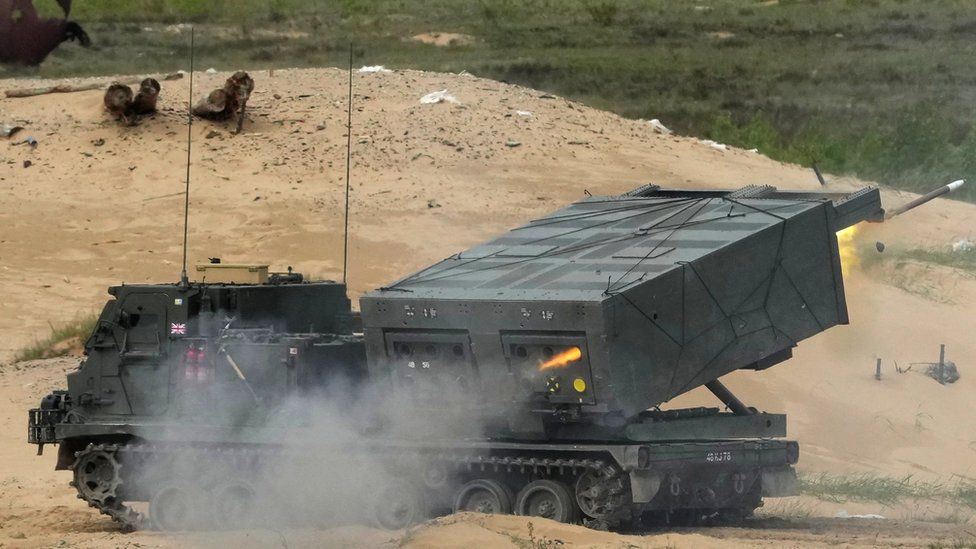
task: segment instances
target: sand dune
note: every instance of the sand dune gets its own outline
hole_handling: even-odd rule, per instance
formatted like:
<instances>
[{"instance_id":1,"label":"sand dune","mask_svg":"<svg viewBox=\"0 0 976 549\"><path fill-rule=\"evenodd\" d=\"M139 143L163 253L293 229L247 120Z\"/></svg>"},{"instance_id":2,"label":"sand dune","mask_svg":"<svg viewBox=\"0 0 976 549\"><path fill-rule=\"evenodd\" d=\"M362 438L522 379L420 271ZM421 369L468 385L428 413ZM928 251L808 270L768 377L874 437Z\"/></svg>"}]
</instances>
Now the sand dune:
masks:
<instances>
[{"instance_id":1,"label":"sand dune","mask_svg":"<svg viewBox=\"0 0 976 549\"><path fill-rule=\"evenodd\" d=\"M759 183L791 189L820 189L812 171L737 149L720 150L691 138L659 134L646 122L628 120L541 92L464 75L400 71L356 75L349 285L356 295L589 193L618 193L648 182L674 187L730 188ZM186 129L186 82L164 82L159 114L134 127L122 127L101 110L101 91L0 100L0 122L17 122L27 128L0 148L0 291L0 358L7 357L59 321L99 309L109 284L176 280L179 274ZM975 352L976 279L943 266L888 265L869 269L854 267L847 281L852 326L839 327L800 345L792 361L763 372L734 373L727 383L753 406L790 415L790 436L801 441L801 471L842 473L858 470L941 479L976 478L976 424L969 420L976 401L976 379L970 369ZM253 73L257 84L243 135L232 136L230 127L201 122L194 125L189 256L191 264L216 255L232 262L267 262L279 270L289 265L318 278L341 277L342 205L345 150L345 72L332 69ZM35 547L67 539L72 543L120 545L130 541L75 500L50 456L35 458L24 441L25 410L43 394L61 384L68 361L0 367L0 464L0 541ZM943 245L975 233L976 206L942 200L886 224L865 227L856 238L868 249L879 239L891 249ZM964 376L957 384L944 387L917 373L896 374L892 365L936 359L939 343L945 343ZM421 96L446 88L459 102L421 105ZM198 90L214 88L227 74L199 75ZM830 183L829 189L852 189L863 183L847 178ZM909 194L884 191L888 204L907 202ZM139 544L169 544L172 540L140 534ZM447 529L483 528L476 521L442 524ZM873 379L875 357L885 359L883 380ZM0 80L0 89L40 84ZM37 149L15 143L29 135L38 139ZM610 546L600 533L583 545ZM699 401L704 395L690 394L675 404ZM47 527L55 529L33 543L30 538Z\"/></svg>"}]
</instances>

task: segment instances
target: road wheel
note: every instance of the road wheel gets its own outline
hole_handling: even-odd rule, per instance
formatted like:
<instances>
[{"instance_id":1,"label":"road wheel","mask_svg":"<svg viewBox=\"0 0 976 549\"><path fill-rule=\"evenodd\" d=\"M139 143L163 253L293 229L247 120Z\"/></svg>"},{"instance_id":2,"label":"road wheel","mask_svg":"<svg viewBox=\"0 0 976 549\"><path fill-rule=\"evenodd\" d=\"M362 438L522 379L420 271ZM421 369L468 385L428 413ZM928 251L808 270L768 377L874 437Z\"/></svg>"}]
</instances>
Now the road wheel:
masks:
<instances>
[{"instance_id":1,"label":"road wheel","mask_svg":"<svg viewBox=\"0 0 976 549\"><path fill-rule=\"evenodd\" d=\"M516 514L524 516L534 516L546 518L566 523L573 523L578 520L579 508L574 500L568 487L562 482L551 480L537 480L528 484L520 490L516 499L515 508Z\"/></svg>"},{"instance_id":2,"label":"road wheel","mask_svg":"<svg viewBox=\"0 0 976 549\"><path fill-rule=\"evenodd\" d=\"M233 479L219 484L213 491L215 502L215 511L217 522L229 529L248 527L255 517L255 513L257 494L251 483L241 479Z\"/></svg>"},{"instance_id":3,"label":"road wheel","mask_svg":"<svg viewBox=\"0 0 976 549\"><path fill-rule=\"evenodd\" d=\"M150 520L153 527L158 530L168 532L190 531L203 529L210 522L208 512L209 507L206 494L200 490L191 486L179 484L172 484L163 487L157 491L150 502L149 511Z\"/></svg>"},{"instance_id":4,"label":"road wheel","mask_svg":"<svg viewBox=\"0 0 976 549\"><path fill-rule=\"evenodd\" d=\"M376 526L389 530L401 530L419 522L425 518L425 510L423 500L416 488L409 483L401 481L396 481L381 489L375 494L371 505L373 521Z\"/></svg>"},{"instance_id":5,"label":"road wheel","mask_svg":"<svg viewBox=\"0 0 976 549\"><path fill-rule=\"evenodd\" d=\"M513 505L511 492L507 487L497 481L489 479L475 479L463 485L456 496L453 509L455 513L468 511L489 514L511 514Z\"/></svg>"}]
</instances>

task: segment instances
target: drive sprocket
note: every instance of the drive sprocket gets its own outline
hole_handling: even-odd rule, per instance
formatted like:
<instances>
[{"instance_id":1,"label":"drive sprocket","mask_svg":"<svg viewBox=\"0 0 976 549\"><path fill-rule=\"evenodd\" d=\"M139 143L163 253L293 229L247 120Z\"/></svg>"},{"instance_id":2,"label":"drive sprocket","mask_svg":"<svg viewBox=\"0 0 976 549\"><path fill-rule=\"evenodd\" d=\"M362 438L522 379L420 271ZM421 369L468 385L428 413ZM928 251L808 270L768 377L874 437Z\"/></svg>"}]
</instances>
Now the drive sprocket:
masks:
<instances>
[{"instance_id":1,"label":"drive sprocket","mask_svg":"<svg viewBox=\"0 0 976 549\"><path fill-rule=\"evenodd\" d=\"M607 466L599 469L590 470L581 475L576 482L575 491L576 499L583 513L588 517L597 521L605 522L612 525L624 518L628 511L629 484L624 475L614 467Z\"/></svg>"},{"instance_id":2,"label":"drive sprocket","mask_svg":"<svg viewBox=\"0 0 976 549\"><path fill-rule=\"evenodd\" d=\"M83 450L75 453L76 460L71 468L74 473L74 479L71 483L78 492L78 497L86 501L90 505L120 524L123 531L131 531L145 528L146 522L144 515L123 504L120 494L120 487L123 483L122 470L122 463L119 459L119 452L124 446L113 444L90 444Z\"/></svg>"},{"instance_id":3,"label":"drive sprocket","mask_svg":"<svg viewBox=\"0 0 976 549\"><path fill-rule=\"evenodd\" d=\"M116 450L115 446L95 445L90 444L84 451L76 452L76 461L73 466L74 478L73 484L82 498L88 501L102 503L117 498L118 487L122 484L121 471L121 466L116 457Z\"/></svg>"}]
</instances>

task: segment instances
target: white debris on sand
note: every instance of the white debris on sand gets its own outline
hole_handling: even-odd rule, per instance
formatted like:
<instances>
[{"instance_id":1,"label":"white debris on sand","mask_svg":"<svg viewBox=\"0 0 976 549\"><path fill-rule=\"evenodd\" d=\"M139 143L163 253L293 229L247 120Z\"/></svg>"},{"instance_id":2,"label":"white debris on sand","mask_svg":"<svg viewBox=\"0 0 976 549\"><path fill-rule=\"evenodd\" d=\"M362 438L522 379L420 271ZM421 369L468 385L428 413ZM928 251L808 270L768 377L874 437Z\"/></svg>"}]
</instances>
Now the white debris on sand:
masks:
<instances>
[{"instance_id":1,"label":"white debris on sand","mask_svg":"<svg viewBox=\"0 0 976 549\"><path fill-rule=\"evenodd\" d=\"M193 25L185 23L181 23L179 24L175 24L169 25L164 28L165 32L176 34L180 34L184 31L189 30Z\"/></svg>"},{"instance_id":2,"label":"white debris on sand","mask_svg":"<svg viewBox=\"0 0 976 549\"><path fill-rule=\"evenodd\" d=\"M460 104L459 100L445 90L436 91L423 96L420 100L420 104L435 104L445 102L456 104Z\"/></svg>"},{"instance_id":3,"label":"white debris on sand","mask_svg":"<svg viewBox=\"0 0 976 549\"><path fill-rule=\"evenodd\" d=\"M23 129L23 127L15 124L0 123L0 137L9 137Z\"/></svg>"},{"instance_id":4,"label":"white debris on sand","mask_svg":"<svg viewBox=\"0 0 976 549\"><path fill-rule=\"evenodd\" d=\"M653 119L649 121L649 123L653 130L657 133L665 135L669 135L673 132L662 123L661 123L659 119Z\"/></svg>"},{"instance_id":5,"label":"white debris on sand","mask_svg":"<svg viewBox=\"0 0 976 549\"><path fill-rule=\"evenodd\" d=\"M699 140L699 143L706 145L716 150L724 152L728 150L728 146L724 144L719 143L712 140Z\"/></svg>"},{"instance_id":6,"label":"white debris on sand","mask_svg":"<svg viewBox=\"0 0 976 549\"><path fill-rule=\"evenodd\" d=\"M952 243L951 248L953 252L957 253L961 253L970 252L976 250L976 242L968 239L962 239Z\"/></svg>"},{"instance_id":7,"label":"white debris on sand","mask_svg":"<svg viewBox=\"0 0 976 549\"><path fill-rule=\"evenodd\" d=\"M532 117L532 113L529 111L520 110L516 110L516 114L521 117Z\"/></svg>"},{"instance_id":8,"label":"white debris on sand","mask_svg":"<svg viewBox=\"0 0 976 549\"><path fill-rule=\"evenodd\" d=\"M215 68L211 67L212 68L208 68L205 72L209 75L217 74L218 71Z\"/></svg>"},{"instance_id":9,"label":"white debris on sand","mask_svg":"<svg viewBox=\"0 0 976 549\"><path fill-rule=\"evenodd\" d=\"M835 518L850 519L864 519L885 520L884 516L876 514L851 514L844 510L840 510L835 514Z\"/></svg>"},{"instance_id":10,"label":"white debris on sand","mask_svg":"<svg viewBox=\"0 0 976 549\"><path fill-rule=\"evenodd\" d=\"M394 71L388 69L381 65L376 65L372 66L364 66L357 70L360 73L389 73Z\"/></svg>"}]
</instances>

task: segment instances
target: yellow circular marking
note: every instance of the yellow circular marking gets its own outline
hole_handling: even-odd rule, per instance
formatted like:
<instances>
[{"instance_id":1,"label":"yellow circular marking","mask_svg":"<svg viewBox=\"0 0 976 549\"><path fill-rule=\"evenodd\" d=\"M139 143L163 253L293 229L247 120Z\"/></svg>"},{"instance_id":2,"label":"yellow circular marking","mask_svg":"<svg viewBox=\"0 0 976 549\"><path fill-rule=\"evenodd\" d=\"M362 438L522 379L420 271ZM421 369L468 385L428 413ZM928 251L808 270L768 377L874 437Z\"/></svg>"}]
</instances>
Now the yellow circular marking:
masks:
<instances>
[{"instance_id":1,"label":"yellow circular marking","mask_svg":"<svg viewBox=\"0 0 976 549\"><path fill-rule=\"evenodd\" d=\"M582 378L576 378L573 383L573 387L577 392L582 393L586 391L587 386L585 380Z\"/></svg>"}]
</instances>

